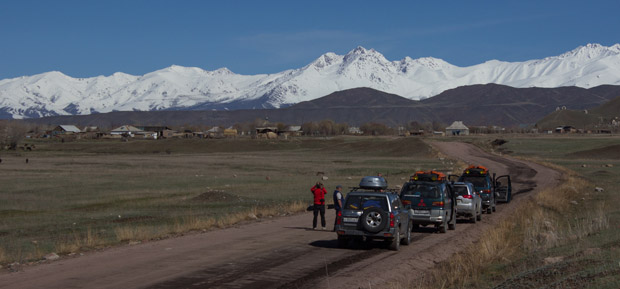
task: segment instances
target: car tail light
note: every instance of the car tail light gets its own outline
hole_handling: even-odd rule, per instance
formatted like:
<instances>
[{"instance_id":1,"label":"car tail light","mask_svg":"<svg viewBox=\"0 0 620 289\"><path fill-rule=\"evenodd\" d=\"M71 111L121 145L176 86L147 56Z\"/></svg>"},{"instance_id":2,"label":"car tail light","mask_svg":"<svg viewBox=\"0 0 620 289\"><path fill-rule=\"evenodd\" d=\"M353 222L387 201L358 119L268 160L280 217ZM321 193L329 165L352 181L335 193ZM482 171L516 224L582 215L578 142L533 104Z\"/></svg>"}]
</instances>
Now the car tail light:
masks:
<instances>
[{"instance_id":1,"label":"car tail light","mask_svg":"<svg viewBox=\"0 0 620 289\"><path fill-rule=\"evenodd\" d=\"M471 199L474 197L471 195L463 195L460 197L467 199Z\"/></svg>"},{"instance_id":2,"label":"car tail light","mask_svg":"<svg viewBox=\"0 0 620 289\"><path fill-rule=\"evenodd\" d=\"M337 215L337 219L336 223L337 225L341 225L342 223L342 215L341 211L338 211Z\"/></svg>"},{"instance_id":3,"label":"car tail light","mask_svg":"<svg viewBox=\"0 0 620 289\"><path fill-rule=\"evenodd\" d=\"M390 227L393 228L394 228L395 224L395 217L393 213L390 213Z\"/></svg>"},{"instance_id":4,"label":"car tail light","mask_svg":"<svg viewBox=\"0 0 620 289\"><path fill-rule=\"evenodd\" d=\"M442 201L438 201L440 202L434 202L433 201L432 206L437 206L442 207L444 206L444 202Z\"/></svg>"},{"instance_id":5,"label":"car tail light","mask_svg":"<svg viewBox=\"0 0 620 289\"><path fill-rule=\"evenodd\" d=\"M407 200L402 200L403 205L411 205L411 201Z\"/></svg>"},{"instance_id":6,"label":"car tail light","mask_svg":"<svg viewBox=\"0 0 620 289\"><path fill-rule=\"evenodd\" d=\"M490 194L491 192L491 190L482 190L481 193Z\"/></svg>"}]
</instances>

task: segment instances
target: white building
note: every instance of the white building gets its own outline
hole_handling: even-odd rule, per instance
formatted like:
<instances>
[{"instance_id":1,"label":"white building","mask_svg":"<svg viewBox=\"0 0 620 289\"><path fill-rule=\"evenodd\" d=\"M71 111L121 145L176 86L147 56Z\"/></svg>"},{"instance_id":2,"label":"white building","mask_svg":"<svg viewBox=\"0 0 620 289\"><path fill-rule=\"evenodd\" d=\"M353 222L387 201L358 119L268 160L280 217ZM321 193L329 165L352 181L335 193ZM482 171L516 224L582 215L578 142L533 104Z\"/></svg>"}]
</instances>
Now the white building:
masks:
<instances>
[{"instance_id":1,"label":"white building","mask_svg":"<svg viewBox=\"0 0 620 289\"><path fill-rule=\"evenodd\" d=\"M463 135L469 135L469 128L464 125L462 121L454 121L450 126L446 128L446 135L456 135L454 136Z\"/></svg>"}]
</instances>

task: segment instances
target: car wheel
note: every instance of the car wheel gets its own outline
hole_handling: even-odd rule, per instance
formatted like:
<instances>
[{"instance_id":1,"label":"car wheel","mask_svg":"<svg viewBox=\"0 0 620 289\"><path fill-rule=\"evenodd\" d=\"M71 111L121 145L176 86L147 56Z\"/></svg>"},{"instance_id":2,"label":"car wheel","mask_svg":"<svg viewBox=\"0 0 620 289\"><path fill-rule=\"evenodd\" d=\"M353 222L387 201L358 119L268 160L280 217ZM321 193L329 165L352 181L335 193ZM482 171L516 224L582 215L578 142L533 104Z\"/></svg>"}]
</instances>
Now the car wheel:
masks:
<instances>
[{"instance_id":1,"label":"car wheel","mask_svg":"<svg viewBox=\"0 0 620 289\"><path fill-rule=\"evenodd\" d=\"M492 211L495 212L496 212L496 203L495 201L492 207Z\"/></svg>"},{"instance_id":2,"label":"car wheel","mask_svg":"<svg viewBox=\"0 0 620 289\"><path fill-rule=\"evenodd\" d=\"M391 241L390 245L390 249L395 251L399 251L400 247L400 232L397 230L394 237Z\"/></svg>"},{"instance_id":3,"label":"car wheel","mask_svg":"<svg viewBox=\"0 0 620 289\"><path fill-rule=\"evenodd\" d=\"M477 212L473 212L475 213L471 216L470 221L470 222L475 224L477 220Z\"/></svg>"},{"instance_id":4,"label":"car wheel","mask_svg":"<svg viewBox=\"0 0 620 289\"><path fill-rule=\"evenodd\" d=\"M412 230L416 230L420 228L420 224L413 224Z\"/></svg>"},{"instance_id":5,"label":"car wheel","mask_svg":"<svg viewBox=\"0 0 620 289\"><path fill-rule=\"evenodd\" d=\"M403 245L407 245L407 246L411 244L412 226L412 225L411 221L409 221L405 238L402 239L401 244Z\"/></svg>"},{"instance_id":6,"label":"car wheel","mask_svg":"<svg viewBox=\"0 0 620 289\"><path fill-rule=\"evenodd\" d=\"M447 216L444 216L442 224L439 227L439 232L442 233L446 233L447 231Z\"/></svg>"},{"instance_id":7,"label":"car wheel","mask_svg":"<svg viewBox=\"0 0 620 289\"><path fill-rule=\"evenodd\" d=\"M347 237L342 236L338 236L338 247L341 248L346 248L348 244L349 240Z\"/></svg>"},{"instance_id":8,"label":"car wheel","mask_svg":"<svg viewBox=\"0 0 620 289\"><path fill-rule=\"evenodd\" d=\"M481 221L482 217L482 209L479 208L479 209L476 216L477 221Z\"/></svg>"},{"instance_id":9,"label":"car wheel","mask_svg":"<svg viewBox=\"0 0 620 289\"><path fill-rule=\"evenodd\" d=\"M371 233L375 233L379 232L384 229L387 223L388 219L386 212L379 208L373 207L364 211L360 219L361 224L363 229Z\"/></svg>"},{"instance_id":10,"label":"car wheel","mask_svg":"<svg viewBox=\"0 0 620 289\"><path fill-rule=\"evenodd\" d=\"M486 208L486 212L487 214L491 214L492 213L492 209L490 205L489 207Z\"/></svg>"}]
</instances>

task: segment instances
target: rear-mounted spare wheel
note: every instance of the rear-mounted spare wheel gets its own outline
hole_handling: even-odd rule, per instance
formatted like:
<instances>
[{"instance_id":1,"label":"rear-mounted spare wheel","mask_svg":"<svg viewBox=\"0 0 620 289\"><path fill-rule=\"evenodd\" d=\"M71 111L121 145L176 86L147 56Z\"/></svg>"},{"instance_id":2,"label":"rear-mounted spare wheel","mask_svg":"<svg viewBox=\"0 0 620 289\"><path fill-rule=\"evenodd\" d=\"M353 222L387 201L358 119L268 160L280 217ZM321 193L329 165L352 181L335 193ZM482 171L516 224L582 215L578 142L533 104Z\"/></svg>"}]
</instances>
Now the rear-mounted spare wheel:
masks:
<instances>
[{"instance_id":1,"label":"rear-mounted spare wheel","mask_svg":"<svg viewBox=\"0 0 620 289\"><path fill-rule=\"evenodd\" d=\"M373 233L377 233L383 230L387 223L389 218L386 212L381 209L376 207L372 207L365 210L362 215L360 219L361 224L363 229L368 232Z\"/></svg>"}]
</instances>

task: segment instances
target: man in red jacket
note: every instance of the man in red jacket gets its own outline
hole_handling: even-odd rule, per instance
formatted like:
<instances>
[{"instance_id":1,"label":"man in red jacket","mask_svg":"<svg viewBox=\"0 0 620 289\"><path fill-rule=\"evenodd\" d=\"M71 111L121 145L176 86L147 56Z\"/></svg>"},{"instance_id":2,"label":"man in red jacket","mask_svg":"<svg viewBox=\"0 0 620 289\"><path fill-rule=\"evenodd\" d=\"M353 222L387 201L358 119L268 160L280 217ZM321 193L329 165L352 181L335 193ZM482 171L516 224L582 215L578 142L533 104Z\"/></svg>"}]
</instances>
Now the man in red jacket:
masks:
<instances>
[{"instance_id":1,"label":"man in red jacket","mask_svg":"<svg viewBox=\"0 0 620 289\"><path fill-rule=\"evenodd\" d=\"M317 222L317 216L320 212L322 228L324 230L326 229L325 212L325 196L327 192L322 183L318 182L317 181L316 185L311 188L311 192L313 193L314 197L313 216L314 214L313 223L313 229L316 230Z\"/></svg>"}]
</instances>

